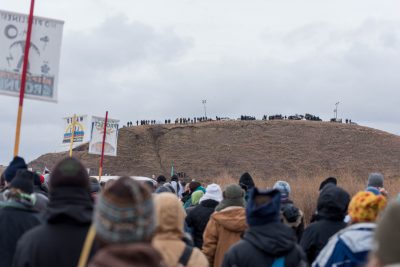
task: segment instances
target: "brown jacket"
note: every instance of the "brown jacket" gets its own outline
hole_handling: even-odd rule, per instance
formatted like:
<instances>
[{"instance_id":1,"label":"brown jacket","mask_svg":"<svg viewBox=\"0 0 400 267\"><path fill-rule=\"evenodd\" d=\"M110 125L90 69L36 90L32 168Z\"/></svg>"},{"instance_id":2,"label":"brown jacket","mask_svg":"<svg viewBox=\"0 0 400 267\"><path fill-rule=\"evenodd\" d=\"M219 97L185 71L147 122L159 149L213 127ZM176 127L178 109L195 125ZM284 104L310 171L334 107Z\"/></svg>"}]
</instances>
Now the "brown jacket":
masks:
<instances>
[{"instance_id":1,"label":"brown jacket","mask_svg":"<svg viewBox=\"0 0 400 267\"><path fill-rule=\"evenodd\" d=\"M152 245L162 256L167 267L178 267L178 262L183 252L186 245L182 240L184 236L184 220L186 215L181 203L177 197L177 196L171 193L165 192L155 196L155 200L157 221L155 236L153 238ZM198 248L194 248L188 263L185 267L208 267L209 265L207 260L203 253Z\"/></svg>"},{"instance_id":2,"label":"brown jacket","mask_svg":"<svg viewBox=\"0 0 400 267\"><path fill-rule=\"evenodd\" d=\"M204 242L203 245L202 250L208 259L211 266L220 267L223 261L225 253L228 251L231 246L240 240L244 232L247 228L245 208L241 207L233 206L232 207L228 207L218 212L212 214L205 230L203 237Z\"/></svg>"},{"instance_id":3,"label":"brown jacket","mask_svg":"<svg viewBox=\"0 0 400 267\"><path fill-rule=\"evenodd\" d=\"M93 259L91 261L88 267L158 267L162 266L162 259L159 253L152 247L146 243L138 243L134 244L125 244L111 245L104 248L97 252Z\"/></svg>"}]
</instances>

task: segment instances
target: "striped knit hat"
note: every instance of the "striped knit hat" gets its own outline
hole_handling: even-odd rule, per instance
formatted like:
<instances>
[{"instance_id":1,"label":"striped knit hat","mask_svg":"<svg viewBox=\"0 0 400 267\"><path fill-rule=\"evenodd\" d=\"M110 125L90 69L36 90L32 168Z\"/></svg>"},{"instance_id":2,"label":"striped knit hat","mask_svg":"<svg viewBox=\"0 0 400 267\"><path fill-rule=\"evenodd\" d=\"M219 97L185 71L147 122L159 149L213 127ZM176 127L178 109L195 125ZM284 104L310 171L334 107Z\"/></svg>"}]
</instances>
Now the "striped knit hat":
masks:
<instances>
[{"instance_id":1,"label":"striped knit hat","mask_svg":"<svg viewBox=\"0 0 400 267\"><path fill-rule=\"evenodd\" d=\"M107 243L126 243L145 242L150 241L155 227L155 217L152 196L145 186L128 177L121 177L113 184L101 193L95 209L94 220L94 224L97 236L99 238Z\"/></svg>"}]
</instances>

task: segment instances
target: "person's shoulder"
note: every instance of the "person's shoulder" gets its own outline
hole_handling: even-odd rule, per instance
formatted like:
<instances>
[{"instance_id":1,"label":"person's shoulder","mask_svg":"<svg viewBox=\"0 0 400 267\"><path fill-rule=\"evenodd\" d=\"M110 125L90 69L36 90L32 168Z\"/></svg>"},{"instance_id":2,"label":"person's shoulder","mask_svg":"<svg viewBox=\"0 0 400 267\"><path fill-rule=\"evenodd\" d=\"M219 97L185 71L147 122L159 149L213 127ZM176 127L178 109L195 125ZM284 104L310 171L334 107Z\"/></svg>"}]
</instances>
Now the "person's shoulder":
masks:
<instances>
[{"instance_id":1,"label":"person's shoulder","mask_svg":"<svg viewBox=\"0 0 400 267\"><path fill-rule=\"evenodd\" d=\"M189 261L188 266L205 267L210 266L206 257L203 253L199 248L194 247L193 250L192 254Z\"/></svg>"}]
</instances>

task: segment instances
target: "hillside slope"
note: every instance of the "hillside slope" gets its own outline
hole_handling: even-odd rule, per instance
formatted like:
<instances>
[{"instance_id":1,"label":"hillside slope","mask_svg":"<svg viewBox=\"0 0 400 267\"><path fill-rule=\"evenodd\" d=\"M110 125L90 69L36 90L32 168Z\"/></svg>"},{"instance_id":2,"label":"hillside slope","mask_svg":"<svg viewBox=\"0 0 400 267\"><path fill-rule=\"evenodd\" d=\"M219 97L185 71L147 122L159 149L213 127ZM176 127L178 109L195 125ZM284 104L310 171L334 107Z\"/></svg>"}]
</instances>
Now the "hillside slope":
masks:
<instances>
[{"instance_id":1,"label":"hillside slope","mask_svg":"<svg viewBox=\"0 0 400 267\"><path fill-rule=\"evenodd\" d=\"M389 133L361 126L323 122L295 121L223 121L185 125L163 125L122 128L119 135L118 157L105 157L104 173L115 175L127 174L148 176L161 174L168 175L172 161L176 171L184 172L194 178L206 178L210 179L224 172L237 177L246 170L261 179L276 178L336 175L337 176L366 177L370 171L381 171L388 177L400 177L400 137ZM95 174L98 170L99 156L87 155L87 144L75 150L73 155L82 160ZM44 166L52 168L57 161L68 153L45 154L29 164L34 168L42 170Z\"/></svg>"}]
</instances>

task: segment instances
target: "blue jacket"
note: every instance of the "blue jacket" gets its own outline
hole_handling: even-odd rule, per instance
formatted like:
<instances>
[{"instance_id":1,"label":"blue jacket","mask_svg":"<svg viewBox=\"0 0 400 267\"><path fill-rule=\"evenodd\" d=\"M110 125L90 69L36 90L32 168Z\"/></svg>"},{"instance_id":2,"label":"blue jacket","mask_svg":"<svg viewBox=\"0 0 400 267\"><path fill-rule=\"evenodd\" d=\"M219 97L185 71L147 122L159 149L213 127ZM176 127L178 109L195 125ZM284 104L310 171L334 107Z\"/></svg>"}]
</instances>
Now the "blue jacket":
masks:
<instances>
[{"instance_id":1,"label":"blue jacket","mask_svg":"<svg viewBox=\"0 0 400 267\"><path fill-rule=\"evenodd\" d=\"M376 225L375 223L359 223L350 226L340 231L331 238L328 243L323 249L312 265L313 267L340 266L346 267L361 266L366 264L369 251L372 249L373 243L373 236Z\"/></svg>"}]
</instances>

